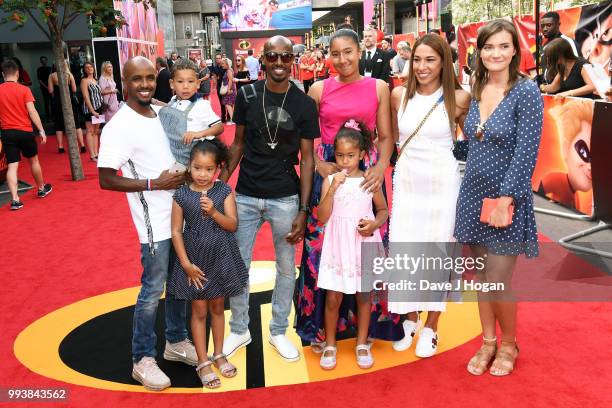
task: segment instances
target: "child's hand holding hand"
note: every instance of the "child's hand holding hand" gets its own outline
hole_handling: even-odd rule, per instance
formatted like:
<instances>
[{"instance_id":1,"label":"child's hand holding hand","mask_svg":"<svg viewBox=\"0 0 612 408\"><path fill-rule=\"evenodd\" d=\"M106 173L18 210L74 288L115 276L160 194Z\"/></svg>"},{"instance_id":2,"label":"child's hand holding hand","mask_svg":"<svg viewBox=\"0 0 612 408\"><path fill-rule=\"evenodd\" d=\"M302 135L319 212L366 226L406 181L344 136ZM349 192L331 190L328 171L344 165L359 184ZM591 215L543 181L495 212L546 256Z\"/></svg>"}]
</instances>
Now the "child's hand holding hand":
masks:
<instances>
[{"instance_id":1,"label":"child's hand holding hand","mask_svg":"<svg viewBox=\"0 0 612 408\"><path fill-rule=\"evenodd\" d=\"M206 282L207 280L206 276L200 268L192 263L183 267L183 268L187 276L188 283L190 286L193 285L198 289L203 289L203 282Z\"/></svg>"},{"instance_id":2,"label":"child's hand holding hand","mask_svg":"<svg viewBox=\"0 0 612 408\"><path fill-rule=\"evenodd\" d=\"M331 186L332 189L335 190L346 181L346 172L344 171L340 171L342 172L338 172L334 175L333 180Z\"/></svg>"},{"instance_id":3,"label":"child's hand holding hand","mask_svg":"<svg viewBox=\"0 0 612 408\"><path fill-rule=\"evenodd\" d=\"M360 220L357 226L357 230L359 234L365 237L367 237L372 236L377 228L375 224L375 221L370 219L360 219Z\"/></svg>"},{"instance_id":4,"label":"child's hand holding hand","mask_svg":"<svg viewBox=\"0 0 612 408\"><path fill-rule=\"evenodd\" d=\"M216 210L213 202L208 196L204 195L203 194L200 198L200 204L202 211L206 214L210 216L212 216Z\"/></svg>"},{"instance_id":5,"label":"child's hand holding hand","mask_svg":"<svg viewBox=\"0 0 612 408\"><path fill-rule=\"evenodd\" d=\"M183 143L187 145L191 144L193 140L199 136L196 132L190 131L188 131L184 133L183 138Z\"/></svg>"}]
</instances>

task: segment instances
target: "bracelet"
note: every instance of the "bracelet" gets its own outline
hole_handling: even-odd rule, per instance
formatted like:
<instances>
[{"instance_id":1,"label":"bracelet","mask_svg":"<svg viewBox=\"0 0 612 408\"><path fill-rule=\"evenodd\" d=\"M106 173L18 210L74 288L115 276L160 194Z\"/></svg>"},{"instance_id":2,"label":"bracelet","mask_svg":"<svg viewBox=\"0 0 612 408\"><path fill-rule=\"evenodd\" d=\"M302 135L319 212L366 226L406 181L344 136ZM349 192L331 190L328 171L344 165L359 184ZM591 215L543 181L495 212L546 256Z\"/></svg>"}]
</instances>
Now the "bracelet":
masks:
<instances>
[{"instance_id":1,"label":"bracelet","mask_svg":"<svg viewBox=\"0 0 612 408\"><path fill-rule=\"evenodd\" d=\"M146 190L148 191L152 191L151 184L151 179L146 179Z\"/></svg>"}]
</instances>

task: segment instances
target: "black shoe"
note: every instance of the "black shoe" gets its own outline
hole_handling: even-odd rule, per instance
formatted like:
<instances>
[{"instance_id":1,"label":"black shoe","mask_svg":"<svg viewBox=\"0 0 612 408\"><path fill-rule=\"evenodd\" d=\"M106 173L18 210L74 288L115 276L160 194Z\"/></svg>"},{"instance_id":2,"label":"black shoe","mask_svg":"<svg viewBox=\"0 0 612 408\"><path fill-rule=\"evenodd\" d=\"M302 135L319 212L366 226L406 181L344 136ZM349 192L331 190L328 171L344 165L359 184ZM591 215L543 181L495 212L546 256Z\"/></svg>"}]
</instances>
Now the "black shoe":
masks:
<instances>
[{"instance_id":1,"label":"black shoe","mask_svg":"<svg viewBox=\"0 0 612 408\"><path fill-rule=\"evenodd\" d=\"M52 190L52 188L51 184L47 184L49 183L43 185L43 188L38 190L37 195L39 198L43 198L47 196Z\"/></svg>"},{"instance_id":2,"label":"black shoe","mask_svg":"<svg viewBox=\"0 0 612 408\"><path fill-rule=\"evenodd\" d=\"M19 201L13 201L15 200L11 201L10 210L18 210L22 208L23 207L23 203Z\"/></svg>"},{"instance_id":3,"label":"black shoe","mask_svg":"<svg viewBox=\"0 0 612 408\"><path fill-rule=\"evenodd\" d=\"M61 148L58 148L58 153L61 153L59 154L65 153L65 149L63 147L59 147Z\"/></svg>"},{"instance_id":4,"label":"black shoe","mask_svg":"<svg viewBox=\"0 0 612 408\"><path fill-rule=\"evenodd\" d=\"M80 149L80 153L86 153L86 149L85 146L82 146Z\"/></svg>"}]
</instances>

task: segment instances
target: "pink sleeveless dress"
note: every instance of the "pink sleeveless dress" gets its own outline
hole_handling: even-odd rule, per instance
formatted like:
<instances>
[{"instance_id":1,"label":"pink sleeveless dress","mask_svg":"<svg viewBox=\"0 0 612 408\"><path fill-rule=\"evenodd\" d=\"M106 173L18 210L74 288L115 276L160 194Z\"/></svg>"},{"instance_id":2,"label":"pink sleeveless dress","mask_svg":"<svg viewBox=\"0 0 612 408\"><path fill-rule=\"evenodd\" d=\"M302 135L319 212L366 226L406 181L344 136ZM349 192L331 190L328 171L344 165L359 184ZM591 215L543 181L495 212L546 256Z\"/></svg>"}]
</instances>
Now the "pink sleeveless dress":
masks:
<instances>
[{"instance_id":1,"label":"pink sleeveless dress","mask_svg":"<svg viewBox=\"0 0 612 408\"><path fill-rule=\"evenodd\" d=\"M326 290L317 285L319 275L324 239L325 226L319 222L317 216L323 178L315 171L310 204L312 210L308 217L298 283L298 300L295 327L298 334L302 339L312 342L320 342L325 339L324 326L324 318ZM336 134L348 119L354 119L362 122L372 130L376 128L378 105L376 86L376 79L368 77L349 83L342 83L333 78L325 79L319 105L319 121L321 133L321 142L314 151L322 161L334 161L334 151L333 144ZM390 314L386 307L386 300L382 299L383 294L374 293L372 301L372 313L369 337L387 340L400 340L404 335L398 315ZM340 307L337 331L340 332L356 325L356 301L354 296L345 296ZM359 167L364 170L376 164L378 152L374 149L366 154ZM388 238L388 226L385 222L378 232L384 243ZM338 241L334 237L329 242Z\"/></svg>"},{"instance_id":2,"label":"pink sleeveless dress","mask_svg":"<svg viewBox=\"0 0 612 408\"><path fill-rule=\"evenodd\" d=\"M376 78L365 77L360 80L349 83L342 83L337 81L336 78L329 78L324 81L324 86L322 95L320 99L319 114L319 118L321 134L321 140L323 144L333 144L334 139L340 128L349 119L354 119L364 122L371 131L376 127L376 122L378 106L378 101L376 91Z\"/></svg>"},{"instance_id":3,"label":"pink sleeveless dress","mask_svg":"<svg viewBox=\"0 0 612 408\"><path fill-rule=\"evenodd\" d=\"M345 182L338 188L334 197L332 214L326 225L325 238L323 243L318 274L317 286L323 289L332 290L346 294L354 294L358 292L369 292L372 288L362 288L361 244L365 242L377 242L381 244L377 252L383 254L382 241L379 230L375 231L373 236L367 237L362 236L356 229L361 219L374 219L372 199L372 193L365 192L359 184L364 180L363 176L355 178L346 178ZM330 175L327 181L332 182L334 176Z\"/></svg>"}]
</instances>

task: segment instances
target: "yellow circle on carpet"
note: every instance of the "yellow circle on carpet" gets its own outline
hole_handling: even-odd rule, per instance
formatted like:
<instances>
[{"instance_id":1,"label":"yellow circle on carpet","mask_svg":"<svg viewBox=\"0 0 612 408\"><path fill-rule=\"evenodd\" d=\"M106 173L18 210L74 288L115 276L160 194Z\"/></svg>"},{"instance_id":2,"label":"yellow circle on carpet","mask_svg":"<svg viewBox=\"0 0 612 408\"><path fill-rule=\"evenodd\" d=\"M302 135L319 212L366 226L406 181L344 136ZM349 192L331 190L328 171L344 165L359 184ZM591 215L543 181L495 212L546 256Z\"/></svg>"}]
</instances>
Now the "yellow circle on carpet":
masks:
<instances>
[{"instance_id":1,"label":"yellow circle on carpet","mask_svg":"<svg viewBox=\"0 0 612 408\"><path fill-rule=\"evenodd\" d=\"M14 353L22 364L37 374L67 383L100 389L121 391L148 392L141 386L104 380L83 374L64 364L59 355L60 342L72 331L89 320L116 310L134 305L140 286L112 292L82 300L54 311L32 323L19 334L14 344ZM414 353L414 345L405 352L393 351L391 342L376 341L371 349L376 363L370 370L362 370L356 365L354 355L355 339L338 341L338 366L332 371L322 370L319 366L320 354L314 354L308 346L301 349L302 357L298 362L285 362L265 340L263 348L265 386L287 385L340 378L360 374L369 373L386 368L406 364L418 360ZM438 330L439 338L438 354L457 347L477 336L481 331L478 317L477 302L462 303L449 303L440 321ZM192 393L233 391L246 389L246 351L243 347L230 358L239 371L235 378L224 378L222 387L214 390L198 388L167 388L164 393ZM253 261L249 272L252 293L268 291L274 287L275 265L272 261ZM271 304L261 305L261 322L262 338L267 340L269 322L271 318ZM296 346L302 342L293 329L288 329L287 335ZM228 326L230 311L226 311L226 333L230 333ZM293 321L293 309L288 321Z\"/></svg>"}]
</instances>

